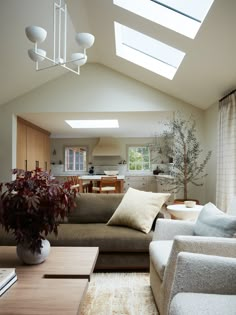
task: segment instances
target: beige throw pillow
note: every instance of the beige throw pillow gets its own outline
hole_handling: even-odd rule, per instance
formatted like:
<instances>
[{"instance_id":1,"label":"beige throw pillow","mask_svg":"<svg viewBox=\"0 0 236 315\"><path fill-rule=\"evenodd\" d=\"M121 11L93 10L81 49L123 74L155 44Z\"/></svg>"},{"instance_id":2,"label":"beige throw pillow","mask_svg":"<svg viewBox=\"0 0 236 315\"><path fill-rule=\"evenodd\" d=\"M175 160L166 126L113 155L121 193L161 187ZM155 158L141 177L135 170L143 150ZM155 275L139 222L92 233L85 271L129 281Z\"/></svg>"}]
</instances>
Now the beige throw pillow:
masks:
<instances>
[{"instance_id":1,"label":"beige throw pillow","mask_svg":"<svg viewBox=\"0 0 236 315\"><path fill-rule=\"evenodd\" d=\"M139 230L145 233L149 233L151 229L153 222L155 218L159 212L162 206L167 200L171 195L168 193L156 193L140 191L129 187L120 204L107 224L110 225L115 225L126 226L135 229Z\"/></svg>"}]
</instances>

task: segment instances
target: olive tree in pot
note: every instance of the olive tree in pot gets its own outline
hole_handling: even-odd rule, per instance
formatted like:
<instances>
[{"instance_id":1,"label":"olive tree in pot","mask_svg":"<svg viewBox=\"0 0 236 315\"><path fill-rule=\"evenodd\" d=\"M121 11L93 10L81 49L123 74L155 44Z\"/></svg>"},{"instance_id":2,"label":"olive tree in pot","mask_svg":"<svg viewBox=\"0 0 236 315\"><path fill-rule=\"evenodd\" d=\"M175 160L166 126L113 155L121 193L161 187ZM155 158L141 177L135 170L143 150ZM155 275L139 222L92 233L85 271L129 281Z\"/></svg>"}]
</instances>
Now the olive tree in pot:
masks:
<instances>
[{"instance_id":1,"label":"olive tree in pot","mask_svg":"<svg viewBox=\"0 0 236 315\"><path fill-rule=\"evenodd\" d=\"M35 264L40 263L45 260L50 250L50 245L46 238L49 233L58 234L59 219L64 219L75 205L75 196L70 187L70 183L61 184L51 179L50 174L38 168L33 171L27 171L16 169L12 173L16 175L16 179L10 182L0 185L1 196L0 203L0 223L8 233L13 233L17 244L17 253L20 259L29 264ZM6 189L2 192L4 185Z\"/></svg>"},{"instance_id":2,"label":"olive tree in pot","mask_svg":"<svg viewBox=\"0 0 236 315\"><path fill-rule=\"evenodd\" d=\"M205 172L205 168L211 156L211 151L208 151L205 156L201 158L203 151L196 134L196 121L191 117L187 119L182 118L181 115L177 115L174 119L166 123L166 129L162 135L164 139L163 151L167 153L169 159L173 158L173 163L171 169L171 174L173 177L173 188L172 190L176 192L183 191L183 196L184 200L188 200L188 185L190 184L197 186L203 186L203 178L208 175Z\"/></svg>"}]
</instances>

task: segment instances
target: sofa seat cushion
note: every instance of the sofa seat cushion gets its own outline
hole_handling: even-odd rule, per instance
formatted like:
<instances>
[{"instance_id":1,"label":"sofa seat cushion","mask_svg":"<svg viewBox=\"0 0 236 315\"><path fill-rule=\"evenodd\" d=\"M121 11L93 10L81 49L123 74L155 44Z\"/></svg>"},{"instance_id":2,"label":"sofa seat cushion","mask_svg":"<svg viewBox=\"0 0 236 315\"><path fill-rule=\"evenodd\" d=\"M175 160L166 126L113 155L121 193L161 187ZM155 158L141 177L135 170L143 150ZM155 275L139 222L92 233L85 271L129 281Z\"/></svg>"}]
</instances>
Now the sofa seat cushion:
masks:
<instances>
[{"instance_id":1,"label":"sofa seat cushion","mask_svg":"<svg viewBox=\"0 0 236 315\"><path fill-rule=\"evenodd\" d=\"M146 234L136 230L125 227L115 226L108 226L102 223L94 224L61 224L58 228L58 236L56 237L52 234L48 235L47 239L50 241L51 245L60 246L98 246L100 252L144 252L148 253L149 244L152 240L153 232Z\"/></svg>"},{"instance_id":2,"label":"sofa seat cushion","mask_svg":"<svg viewBox=\"0 0 236 315\"><path fill-rule=\"evenodd\" d=\"M206 314L207 315L211 314L218 315L229 315L236 314L236 295L205 294L201 293L178 293L173 299L171 303L169 315L196 315L200 314L202 315Z\"/></svg>"},{"instance_id":3,"label":"sofa seat cushion","mask_svg":"<svg viewBox=\"0 0 236 315\"><path fill-rule=\"evenodd\" d=\"M165 269L166 266L169 258L173 243L173 240L167 240L161 241L163 240L159 241L152 241L150 244L149 253L150 251L150 258L161 280L163 280Z\"/></svg>"}]
</instances>

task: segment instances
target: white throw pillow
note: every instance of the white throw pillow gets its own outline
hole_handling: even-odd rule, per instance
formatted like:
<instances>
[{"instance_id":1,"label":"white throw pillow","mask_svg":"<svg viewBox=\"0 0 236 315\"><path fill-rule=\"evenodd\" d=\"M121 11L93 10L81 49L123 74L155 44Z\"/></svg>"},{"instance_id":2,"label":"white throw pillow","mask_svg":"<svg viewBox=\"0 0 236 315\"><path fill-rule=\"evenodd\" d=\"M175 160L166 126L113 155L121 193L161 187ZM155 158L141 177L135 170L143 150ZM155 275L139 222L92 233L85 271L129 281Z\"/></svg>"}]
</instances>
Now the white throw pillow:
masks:
<instances>
[{"instance_id":1,"label":"white throw pillow","mask_svg":"<svg viewBox=\"0 0 236 315\"><path fill-rule=\"evenodd\" d=\"M225 213L217 208L213 203L209 202L202 209L194 226L194 235L201 236L224 237L232 238L236 236L236 216L232 216Z\"/></svg>"},{"instance_id":2,"label":"white throw pillow","mask_svg":"<svg viewBox=\"0 0 236 315\"><path fill-rule=\"evenodd\" d=\"M135 229L139 230L145 233L149 233L151 229L153 222L155 218L159 212L162 206L168 199L171 195L168 193L156 193L141 191L134 189L130 187L124 196L120 204L116 210L107 224L110 225L115 225L126 226Z\"/></svg>"}]
</instances>

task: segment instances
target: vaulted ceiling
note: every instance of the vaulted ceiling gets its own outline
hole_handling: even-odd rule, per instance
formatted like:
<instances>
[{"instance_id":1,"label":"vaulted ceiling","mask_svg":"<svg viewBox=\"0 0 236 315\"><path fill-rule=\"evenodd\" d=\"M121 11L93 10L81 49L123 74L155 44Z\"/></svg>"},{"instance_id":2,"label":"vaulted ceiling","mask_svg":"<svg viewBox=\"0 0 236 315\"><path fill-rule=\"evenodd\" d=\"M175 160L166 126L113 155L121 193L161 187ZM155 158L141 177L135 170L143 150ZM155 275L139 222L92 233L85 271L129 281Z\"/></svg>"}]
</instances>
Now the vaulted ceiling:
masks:
<instances>
[{"instance_id":1,"label":"vaulted ceiling","mask_svg":"<svg viewBox=\"0 0 236 315\"><path fill-rule=\"evenodd\" d=\"M235 88L236 82L236 65L235 60L236 42L235 37L236 21L235 17L236 7L236 0L215 0L207 16L194 40L193 40L133 14L114 5L112 0L67 0L69 14L71 18L69 42L69 46L76 50L73 41L73 26L76 32L89 32L95 35L96 40L94 46L88 50L88 62L94 62L102 64L141 82L195 106L204 109L216 102L229 91ZM25 27L29 25L39 25L50 30L52 22L52 0L9 0L0 2L0 24L1 54L0 63L1 67L0 76L0 105L4 104L36 87L65 73L63 69L57 69L39 72L35 72L32 62L27 55L27 51L31 46L24 33ZM185 57L173 80L167 79L116 56L115 50L114 21L121 23L186 52ZM49 49L47 43L44 48Z\"/></svg>"}]
</instances>

